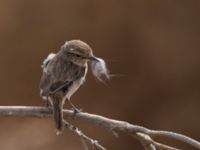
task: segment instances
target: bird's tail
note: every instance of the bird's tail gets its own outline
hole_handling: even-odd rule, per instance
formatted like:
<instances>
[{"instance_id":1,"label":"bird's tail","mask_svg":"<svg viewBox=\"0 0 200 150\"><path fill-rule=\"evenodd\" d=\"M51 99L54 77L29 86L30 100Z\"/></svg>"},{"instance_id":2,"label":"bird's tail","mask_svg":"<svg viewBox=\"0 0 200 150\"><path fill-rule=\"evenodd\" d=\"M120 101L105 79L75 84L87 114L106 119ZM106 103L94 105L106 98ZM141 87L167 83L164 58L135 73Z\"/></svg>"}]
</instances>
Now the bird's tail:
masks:
<instances>
[{"instance_id":1,"label":"bird's tail","mask_svg":"<svg viewBox=\"0 0 200 150\"><path fill-rule=\"evenodd\" d=\"M53 115L55 123L55 126L58 131L57 133L59 134L62 130L63 128L63 114L62 109L63 111L63 106L62 101L61 101L58 99L54 99L53 102Z\"/></svg>"}]
</instances>

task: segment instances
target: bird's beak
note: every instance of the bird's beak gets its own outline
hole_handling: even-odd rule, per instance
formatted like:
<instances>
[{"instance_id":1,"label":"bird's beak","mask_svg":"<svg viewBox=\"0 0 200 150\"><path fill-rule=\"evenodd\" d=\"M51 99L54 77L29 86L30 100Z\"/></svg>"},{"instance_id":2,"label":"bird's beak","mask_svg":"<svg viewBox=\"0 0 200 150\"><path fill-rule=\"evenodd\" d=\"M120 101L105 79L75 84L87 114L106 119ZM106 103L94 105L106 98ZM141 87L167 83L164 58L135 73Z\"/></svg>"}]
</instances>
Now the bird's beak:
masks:
<instances>
[{"instance_id":1,"label":"bird's beak","mask_svg":"<svg viewBox=\"0 0 200 150\"><path fill-rule=\"evenodd\" d=\"M88 57L89 60L91 60L99 62L99 60L94 56Z\"/></svg>"}]
</instances>

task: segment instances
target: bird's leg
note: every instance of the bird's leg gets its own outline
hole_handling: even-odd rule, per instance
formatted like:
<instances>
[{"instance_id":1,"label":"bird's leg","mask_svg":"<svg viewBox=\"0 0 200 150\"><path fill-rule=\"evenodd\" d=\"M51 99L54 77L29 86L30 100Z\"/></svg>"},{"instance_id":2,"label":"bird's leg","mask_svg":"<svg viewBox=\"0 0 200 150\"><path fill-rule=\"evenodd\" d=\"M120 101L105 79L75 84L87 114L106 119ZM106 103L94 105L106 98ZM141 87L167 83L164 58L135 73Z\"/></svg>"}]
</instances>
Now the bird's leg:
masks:
<instances>
[{"instance_id":1,"label":"bird's leg","mask_svg":"<svg viewBox=\"0 0 200 150\"><path fill-rule=\"evenodd\" d=\"M71 99L67 99L67 100L71 106L74 112L74 119L76 115L76 114L81 112L82 110L83 109L79 109L74 105L73 104L70 100Z\"/></svg>"}]
</instances>

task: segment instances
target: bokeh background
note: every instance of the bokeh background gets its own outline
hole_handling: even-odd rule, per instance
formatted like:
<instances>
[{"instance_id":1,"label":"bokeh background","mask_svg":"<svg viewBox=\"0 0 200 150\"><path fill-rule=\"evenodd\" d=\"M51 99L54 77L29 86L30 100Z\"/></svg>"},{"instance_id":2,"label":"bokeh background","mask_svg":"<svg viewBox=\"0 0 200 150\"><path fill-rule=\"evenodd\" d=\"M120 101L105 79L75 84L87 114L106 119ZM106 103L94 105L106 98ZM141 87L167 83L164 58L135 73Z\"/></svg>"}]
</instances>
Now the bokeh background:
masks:
<instances>
[{"instance_id":1,"label":"bokeh background","mask_svg":"<svg viewBox=\"0 0 200 150\"><path fill-rule=\"evenodd\" d=\"M147 0L109 0L105 1L83 0L62 0L58 1L48 0L0 0L0 105L26 105L30 106L34 105L38 106L45 105L39 96L39 91L38 87L41 74L41 70L40 66L44 58L51 52L57 52L65 40L80 39L86 42L93 48L95 55L105 59L111 72L118 75L112 78L108 86L103 85L95 81L90 72L87 77L87 81L72 98L73 103L84 110L84 111L126 121L153 129L176 131L200 140L200 79L200 20L199 16L200 10L200 1L196 0L185 0L177 1L171 0L163 1L155 0L151 1ZM56 136L53 121L50 119L38 119L32 118L0 117L0 149L5 150L41 150L45 149L52 150L56 149L61 150L67 149L74 150L82 150L82 144L79 138L71 132L67 130L61 136ZM79 127L88 135L96 139L110 150L120 150L124 149L129 150L135 149L139 150L143 149L137 141L128 136L122 134L120 138L116 138L110 133L99 127L80 121L74 123ZM193 149L187 145L167 139L158 139L172 145L176 145L189 150Z\"/></svg>"}]
</instances>

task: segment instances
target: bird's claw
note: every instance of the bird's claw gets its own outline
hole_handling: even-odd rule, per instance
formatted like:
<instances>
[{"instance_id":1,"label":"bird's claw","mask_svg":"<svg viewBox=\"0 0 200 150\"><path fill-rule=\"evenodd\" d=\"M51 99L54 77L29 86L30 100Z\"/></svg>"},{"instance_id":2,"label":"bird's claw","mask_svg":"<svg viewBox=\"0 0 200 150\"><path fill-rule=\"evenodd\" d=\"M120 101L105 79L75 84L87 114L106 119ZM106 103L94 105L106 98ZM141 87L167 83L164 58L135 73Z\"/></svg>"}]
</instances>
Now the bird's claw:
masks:
<instances>
[{"instance_id":1,"label":"bird's claw","mask_svg":"<svg viewBox=\"0 0 200 150\"><path fill-rule=\"evenodd\" d=\"M72 111L73 109L73 119L75 119L77 114L83 111L82 110L82 109L73 108Z\"/></svg>"}]
</instances>

